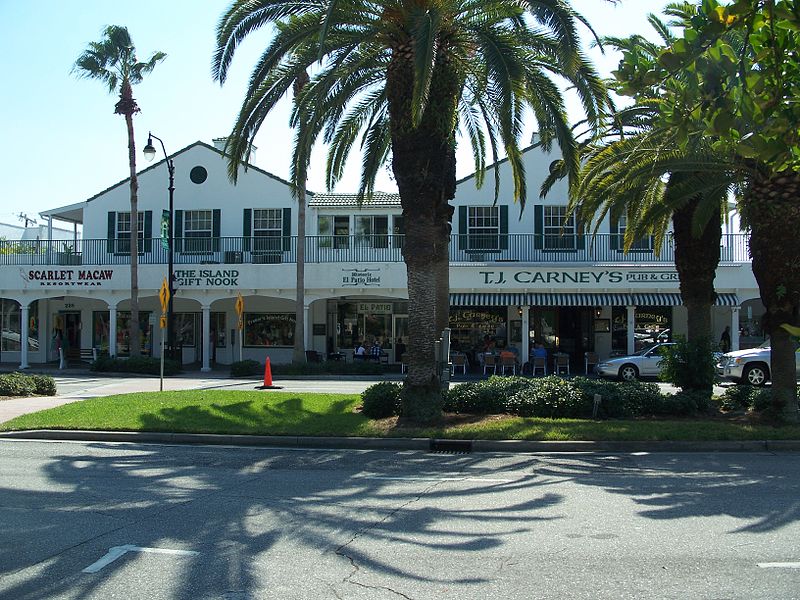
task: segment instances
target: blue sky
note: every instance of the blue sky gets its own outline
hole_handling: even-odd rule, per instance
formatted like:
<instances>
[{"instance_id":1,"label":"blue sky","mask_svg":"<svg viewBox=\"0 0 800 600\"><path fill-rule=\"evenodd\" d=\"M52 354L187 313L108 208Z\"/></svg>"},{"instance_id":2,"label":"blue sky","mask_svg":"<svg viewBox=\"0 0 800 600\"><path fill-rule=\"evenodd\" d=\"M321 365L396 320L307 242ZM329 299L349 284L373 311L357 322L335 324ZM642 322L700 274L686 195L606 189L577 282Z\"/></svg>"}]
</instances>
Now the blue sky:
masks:
<instances>
[{"instance_id":1,"label":"blue sky","mask_svg":"<svg viewBox=\"0 0 800 600\"><path fill-rule=\"evenodd\" d=\"M127 146L124 119L112 113L116 100L100 82L79 79L70 73L72 64L90 41L100 40L102 28L108 24L127 25L142 60L156 50L167 52L167 59L133 91L142 111L134 120L139 166L144 164L141 152L149 130L163 139L170 153L199 140L210 143L212 138L227 135L237 112L249 73L269 33L260 31L239 48L228 80L223 89L211 79L210 66L216 24L229 0L140 0L136 2L109 2L105 0L50 0L34 3L0 0L0 55L4 57L4 80L0 92L0 127L4 140L0 150L3 175L0 179L0 222L14 223L20 210L34 216L43 210L82 201L127 176ZM573 6L585 15L601 35L650 34L645 15L663 8L667 0L623 0L617 7L599 0L573 0ZM257 166L287 179L292 135L287 125L289 107L287 102L266 122L256 140ZM310 175L309 190L324 191L324 156L320 151ZM354 191L358 185L359 161L355 155L337 191ZM589 51L602 73L608 74L619 58L613 55L602 57L597 49ZM472 171L468 152L459 154L458 176L464 176ZM395 191L390 178L385 174L379 179L378 190Z\"/></svg>"}]
</instances>

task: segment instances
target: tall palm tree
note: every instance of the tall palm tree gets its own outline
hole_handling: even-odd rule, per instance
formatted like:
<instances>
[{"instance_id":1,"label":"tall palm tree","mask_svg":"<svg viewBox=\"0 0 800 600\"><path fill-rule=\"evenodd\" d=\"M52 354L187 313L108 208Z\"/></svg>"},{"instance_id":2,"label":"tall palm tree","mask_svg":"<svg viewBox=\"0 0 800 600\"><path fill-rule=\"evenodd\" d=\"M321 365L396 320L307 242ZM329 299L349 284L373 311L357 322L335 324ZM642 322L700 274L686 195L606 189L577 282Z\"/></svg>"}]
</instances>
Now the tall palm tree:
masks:
<instances>
[{"instance_id":1,"label":"tall palm tree","mask_svg":"<svg viewBox=\"0 0 800 600\"><path fill-rule=\"evenodd\" d=\"M296 197L298 204L298 215L296 261L296 311L293 356L292 362L297 365L306 362L305 345L305 281L304 274L305 270L306 212L306 181L297 181ZM293 89L295 100L299 95L309 80L308 72L304 71L298 75L294 83Z\"/></svg>"},{"instance_id":2,"label":"tall palm tree","mask_svg":"<svg viewBox=\"0 0 800 600\"><path fill-rule=\"evenodd\" d=\"M571 177L578 173L579 161L560 91L550 75L565 77L577 91L590 122L598 122L608 102L604 86L581 53L576 28L583 19L563 0L321 0L299 3L293 0L236 0L219 21L213 67L215 78L224 83L235 50L245 37L260 27L282 22L256 65L229 142L230 172L235 170L263 121L302 71L311 68L313 75L296 101L292 119L304 142L296 145L296 153L307 154L319 135L329 146L326 183L331 190L339 179L352 147L359 141L363 152L360 197L372 195L376 174L389 157L400 194L406 232L402 253L407 266L409 305L409 371L403 392L403 415L415 421L432 421L441 415L441 392L434 347L446 300L445 285L437 285L436 277L447 254L447 234L453 209L448 205L455 191L454 151L459 129L470 141L481 184L486 163L486 142L496 161L502 148L512 170L513 198L524 206L527 191L519 143L526 109L531 109L546 150L557 141ZM295 160L294 182L303 181L308 160Z\"/></svg>"},{"instance_id":3,"label":"tall palm tree","mask_svg":"<svg viewBox=\"0 0 800 600\"><path fill-rule=\"evenodd\" d=\"M131 312L129 326L130 356L138 356L141 350L138 293L138 240L139 236L138 217L138 181L136 173L136 163L133 115L141 111L133 95L132 86L141 82L144 76L152 71L167 55L162 52L154 52L146 62L141 62L137 59L135 46L126 27L111 25L103 29L103 38L98 42L91 42L87 48L77 59L72 70L78 77L98 80L107 85L109 93L118 93L119 99L115 106L115 113L124 116L126 125L128 140L128 155L130 179L130 261L131 291Z\"/></svg>"}]
</instances>

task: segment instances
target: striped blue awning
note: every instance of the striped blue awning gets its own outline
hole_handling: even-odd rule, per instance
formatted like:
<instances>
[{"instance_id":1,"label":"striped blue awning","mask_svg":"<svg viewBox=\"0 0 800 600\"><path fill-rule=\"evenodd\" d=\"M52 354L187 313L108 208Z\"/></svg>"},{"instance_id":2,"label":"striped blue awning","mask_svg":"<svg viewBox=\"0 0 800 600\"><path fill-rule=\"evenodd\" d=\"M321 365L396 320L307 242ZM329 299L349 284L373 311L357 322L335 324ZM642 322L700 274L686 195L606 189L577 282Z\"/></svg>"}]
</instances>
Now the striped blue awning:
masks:
<instances>
[{"instance_id":1,"label":"striped blue awning","mask_svg":"<svg viewBox=\"0 0 800 600\"><path fill-rule=\"evenodd\" d=\"M683 304L680 293L519 293L454 293L450 295L450 306L560 306L569 307L624 306L679 306ZM738 294L733 293L718 293L715 305L720 306L739 306Z\"/></svg>"}]
</instances>

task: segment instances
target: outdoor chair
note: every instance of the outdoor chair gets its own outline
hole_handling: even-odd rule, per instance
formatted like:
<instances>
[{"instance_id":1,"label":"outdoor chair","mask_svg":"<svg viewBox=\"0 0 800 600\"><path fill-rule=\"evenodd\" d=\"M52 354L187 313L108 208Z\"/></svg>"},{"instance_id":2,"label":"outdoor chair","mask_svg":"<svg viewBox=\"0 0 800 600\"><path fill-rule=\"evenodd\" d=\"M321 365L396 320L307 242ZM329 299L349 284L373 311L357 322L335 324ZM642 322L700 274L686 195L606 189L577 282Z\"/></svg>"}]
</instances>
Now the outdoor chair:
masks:
<instances>
[{"instance_id":1,"label":"outdoor chair","mask_svg":"<svg viewBox=\"0 0 800 600\"><path fill-rule=\"evenodd\" d=\"M500 360L501 374L505 375L508 370L511 370L512 375L516 375L516 369L517 367L516 358L513 353L509 352L508 353L504 352L505 353L501 353Z\"/></svg>"},{"instance_id":2,"label":"outdoor chair","mask_svg":"<svg viewBox=\"0 0 800 600\"><path fill-rule=\"evenodd\" d=\"M570 374L570 370L569 355L557 355L555 358L554 370L554 374L558 375L563 373Z\"/></svg>"},{"instance_id":3,"label":"outdoor chair","mask_svg":"<svg viewBox=\"0 0 800 600\"><path fill-rule=\"evenodd\" d=\"M543 376L547 375L546 357L538 356L533 358L532 366L532 376L536 377L537 371L540 371Z\"/></svg>"},{"instance_id":4,"label":"outdoor chair","mask_svg":"<svg viewBox=\"0 0 800 600\"><path fill-rule=\"evenodd\" d=\"M455 374L457 369L461 369L462 374L466 375L466 355L462 354L452 354L451 357L451 376Z\"/></svg>"},{"instance_id":5,"label":"outdoor chair","mask_svg":"<svg viewBox=\"0 0 800 600\"><path fill-rule=\"evenodd\" d=\"M483 374L486 375L491 368L492 373L496 375L497 368L497 364L496 357L491 354L484 354L483 370Z\"/></svg>"},{"instance_id":6,"label":"outdoor chair","mask_svg":"<svg viewBox=\"0 0 800 600\"><path fill-rule=\"evenodd\" d=\"M595 352L587 352L584 354L585 364L585 372L588 376L591 372L589 368L590 365L594 366L599 363L599 355Z\"/></svg>"}]
</instances>

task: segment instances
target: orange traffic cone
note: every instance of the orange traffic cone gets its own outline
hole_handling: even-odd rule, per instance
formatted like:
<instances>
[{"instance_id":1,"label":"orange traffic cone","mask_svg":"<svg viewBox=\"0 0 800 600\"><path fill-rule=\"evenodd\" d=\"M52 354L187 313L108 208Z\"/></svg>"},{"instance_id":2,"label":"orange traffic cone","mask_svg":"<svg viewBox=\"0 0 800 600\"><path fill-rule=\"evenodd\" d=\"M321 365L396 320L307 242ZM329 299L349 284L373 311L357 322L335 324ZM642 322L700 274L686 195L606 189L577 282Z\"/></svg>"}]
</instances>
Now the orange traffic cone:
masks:
<instances>
[{"instance_id":1,"label":"orange traffic cone","mask_svg":"<svg viewBox=\"0 0 800 600\"><path fill-rule=\"evenodd\" d=\"M273 382L271 370L271 363L268 355L266 358L265 366L264 379L263 386L258 386L257 389L281 389L282 386L277 386L273 385Z\"/></svg>"}]
</instances>

